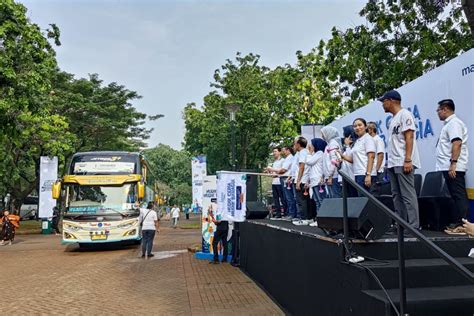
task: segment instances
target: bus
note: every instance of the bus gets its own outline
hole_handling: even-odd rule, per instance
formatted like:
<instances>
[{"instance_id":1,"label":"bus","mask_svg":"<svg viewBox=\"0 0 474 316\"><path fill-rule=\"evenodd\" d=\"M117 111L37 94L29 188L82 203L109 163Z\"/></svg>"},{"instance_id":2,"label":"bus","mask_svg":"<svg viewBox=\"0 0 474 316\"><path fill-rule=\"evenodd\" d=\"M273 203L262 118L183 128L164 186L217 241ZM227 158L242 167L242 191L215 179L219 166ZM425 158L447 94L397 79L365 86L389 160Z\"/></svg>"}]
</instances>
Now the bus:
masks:
<instances>
[{"instance_id":1,"label":"bus","mask_svg":"<svg viewBox=\"0 0 474 316\"><path fill-rule=\"evenodd\" d=\"M95 243L105 243L127 241L131 241L138 244L141 239L139 228L140 205L155 200L154 187L149 181L150 171L149 166L142 154L131 152L98 151L96 152L82 152L74 154L65 176L53 185L53 198L58 199L63 216L62 227L62 243L78 243L79 245Z\"/></svg>"}]
</instances>

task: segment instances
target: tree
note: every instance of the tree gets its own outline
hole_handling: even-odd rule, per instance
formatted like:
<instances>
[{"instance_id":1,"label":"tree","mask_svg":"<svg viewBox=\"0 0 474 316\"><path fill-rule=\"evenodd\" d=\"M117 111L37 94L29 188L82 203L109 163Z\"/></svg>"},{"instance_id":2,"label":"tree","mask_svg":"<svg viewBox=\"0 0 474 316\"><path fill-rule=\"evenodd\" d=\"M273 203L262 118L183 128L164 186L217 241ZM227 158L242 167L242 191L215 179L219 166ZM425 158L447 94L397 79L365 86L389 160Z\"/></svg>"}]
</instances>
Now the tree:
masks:
<instances>
[{"instance_id":1,"label":"tree","mask_svg":"<svg viewBox=\"0 0 474 316\"><path fill-rule=\"evenodd\" d=\"M192 200L192 196L191 182L192 178L191 171L191 157L185 150L176 150L167 145L159 144L156 147L144 150L144 154L151 167L153 181L158 181L158 185L159 195L162 197L167 196L169 204L189 204Z\"/></svg>"},{"instance_id":2,"label":"tree","mask_svg":"<svg viewBox=\"0 0 474 316\"><path fill-rule=\"evenodd\" d=\"M389 0L385 1L369 1L361 11L360 15L366 18L366 25L360 25L343 31L333 27L331 38L320 52L319 56L324 57L330 79L340 83L339 93L343 99L348 110L352 110L381 95L386 90L396 88L422 75L426 72L442 64L473 47L474 41L469 31L468 25L462 14L462 8L457 4L452 4L447 1L409 0L396 1Z\"/></svg>"}]
</instances>

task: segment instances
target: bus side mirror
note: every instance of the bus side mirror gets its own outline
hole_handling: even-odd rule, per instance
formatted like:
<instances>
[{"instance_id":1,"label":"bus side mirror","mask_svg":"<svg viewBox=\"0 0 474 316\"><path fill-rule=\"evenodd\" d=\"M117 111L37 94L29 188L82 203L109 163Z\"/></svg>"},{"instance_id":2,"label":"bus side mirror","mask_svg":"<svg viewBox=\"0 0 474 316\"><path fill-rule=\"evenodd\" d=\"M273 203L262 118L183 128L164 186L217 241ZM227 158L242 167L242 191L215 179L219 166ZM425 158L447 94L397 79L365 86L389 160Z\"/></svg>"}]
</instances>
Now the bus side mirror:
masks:
<instances>
[{"instance_id":1,"label":"bus side mirror","mask_svg":"<svg viewBox=\"0 0 474 316\"><path fill-rule=\"evenodd\" d=\"M145 187L144 183L140 182L138 182L138 197L139 199L143 199L145 196Z\"/></svg>"},{"instance_id":2,"label":"bus side mirror","mask_svg":"<svg viewBox=\"0 0 474 316\"><path fill-rule=\"evenodd\" d=\"M58 199L60 198L61 190L61 183L60 181L56 181L52 186L52 198L54 199Z\"/></svg>"}]
</instances>

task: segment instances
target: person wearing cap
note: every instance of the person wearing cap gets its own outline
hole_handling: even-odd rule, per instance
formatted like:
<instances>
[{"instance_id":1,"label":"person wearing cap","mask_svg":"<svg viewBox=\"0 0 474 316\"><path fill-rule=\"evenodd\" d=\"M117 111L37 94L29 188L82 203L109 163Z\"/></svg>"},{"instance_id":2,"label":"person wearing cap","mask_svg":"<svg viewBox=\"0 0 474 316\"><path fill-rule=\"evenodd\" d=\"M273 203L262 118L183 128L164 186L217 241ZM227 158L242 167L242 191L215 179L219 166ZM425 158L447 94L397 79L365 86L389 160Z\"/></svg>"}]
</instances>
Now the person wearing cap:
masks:
<instances>
[{"instance_id":1,"label":"person wearing cap","mask_svg":"<svg viewBox=\"0 0 474 316\"><path fill-rule=\"evenodd\" d=\"M455 105L453 100L449 99L445 99L438 102L437 114L440 120L444 122L444 126L441 130L436 150L436 170L442 172L451 196L454 200L456 206L452 214L452 223L446 228L445 232L449 234L457 233L462 227L462 219L466 217L470 208L466 190L465 178L468 162L468 145L467 147L468 133L467 128L463 121L455 115Z\"/></svg>"},{"instance_id":2,"label":"person wearing cap","mask_svg":"<svg viewBox=\"0 0 474 316\"><path fill-rule=\"evenodd\" d=\"M415 187L414 170L421 167L415 134L416 129L414 117L411 112L401 107L401 96L396 90L392 90L385 93L382 97L378 99L383 104L383 108L386 113L391 113L393 116L390 122L388 131L389 135L387 146L388 159L387 160L387 170L390 181L395 211L413 227L419 229L419 211L417 197Z\"/></svg>"}]
</instances>

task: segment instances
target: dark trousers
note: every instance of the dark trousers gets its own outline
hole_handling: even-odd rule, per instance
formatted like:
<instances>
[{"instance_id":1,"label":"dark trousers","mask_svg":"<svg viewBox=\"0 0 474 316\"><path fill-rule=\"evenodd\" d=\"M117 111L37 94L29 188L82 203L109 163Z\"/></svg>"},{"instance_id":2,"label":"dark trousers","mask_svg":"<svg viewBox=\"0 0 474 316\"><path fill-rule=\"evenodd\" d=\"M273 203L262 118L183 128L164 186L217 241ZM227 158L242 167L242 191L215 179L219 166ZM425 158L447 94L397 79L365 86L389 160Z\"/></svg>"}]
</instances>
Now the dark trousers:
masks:
<instances>
[{"instance_id":1,"label":"dark trousers","mask_svg":"<svg viewBox=\"0 0 474 316\"><path fill-rule=\"evenodd\" d=\"M284 211L284 204L286 204L285 197L283 196L283 192L281 184L273 184L272 187L273 207L273 217L281 217L282 211L282 206ZM282 212L285 213L285 211Z\"/></svg>"},{"instance_id":2,"label":"dark trousers","mask_svg":"<svg viewBox=\"0 0 474 316\"><path fill-rule=\"evenodd\" d=\"M223 261L226 261L228 256L227 241L228 230L216 230L214 234L213 242L212 245L213 247L214 261L219 261L218 258L219 253L218 252L218 245L220 241L222 242L223 252Z\"/></svg>"},{"instance_id":3,"label":"dark trousers","mask_svg":"<svg viewBox=\"0 0 474 316\"><path fill-rule=\"evenodd\" d=\"M142 255L148 254L146 255L148 255L152 254L153 242L155 234L155 230L142 230Z\"/></svg>"},{"instance_id":4,"label":"dark trousers","mask_svg":"<svg viewBox=\"0 0 474 316\"><path fill-rule=\"evenodd\" d=\"M308 195L304 195L305 190L304 185L302 182L300 185L300 190L296 190L295 186L296 197L297 213L297 217L300 219L308 219L308 203L309 193Z\"/></svg>"},{"instance_id":5,"label":"dark trousers","mask_svg":"<svg viewBox=\"0 0 474 316\"><path fill-rule=\"evenodd\" d=\"M53 219L52 224L52 229L55 233L60 234L59 228L58 225L58 223L59 225L58 220Z\"/></svg>"},{"instance_id":6,"label":"dark trousers","mask_svg":"<svg viewBox=\"0 0 474 316\"><path fill-rule=\"evenodd\" d=\"M443 171L443 175L445 179L448 189L455 203L455 208L452 212L452 218L451 220L453 224L462 224L462 218L466 218L470 208L469 202L466 190L465 179L465 172L456 172L456 176L454 179L449 176L447 171Z\"/></svg>"},{"instance_id":7,"label":"dark trousers","mask_svg":"<svg viewBox=\"0 0 474 316\"><path fill-rule=\"evenodd\" d=\"M370 192L370 188L367 188L365 185L365 176L363 175L356 175L355 178L356 183L363 187L365 189ZM376 176L371 176L371 184L373 185L376 181ZM358 196L361 197L363 197L363 195L359 192L358 191Z\"/></svg>"},{"instance_id":8,"label":"dark trousers","mask_svg":"<svg viewBox=\"0 0 474 316\"><path fill-rule=\"evenodd\" d=\"M287 206L285 210L285 216L297 217L296 216L296 204L295 197L293 191L293 184L288 185L286 181L287 178L281 178L282 187L284 193Z\"/></svg>"}]
</instances>

